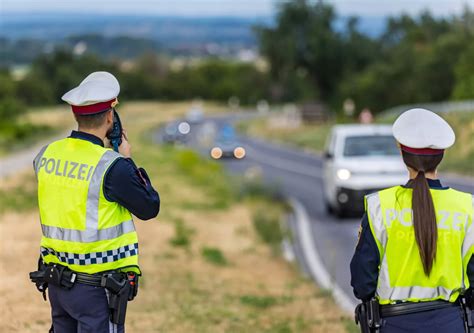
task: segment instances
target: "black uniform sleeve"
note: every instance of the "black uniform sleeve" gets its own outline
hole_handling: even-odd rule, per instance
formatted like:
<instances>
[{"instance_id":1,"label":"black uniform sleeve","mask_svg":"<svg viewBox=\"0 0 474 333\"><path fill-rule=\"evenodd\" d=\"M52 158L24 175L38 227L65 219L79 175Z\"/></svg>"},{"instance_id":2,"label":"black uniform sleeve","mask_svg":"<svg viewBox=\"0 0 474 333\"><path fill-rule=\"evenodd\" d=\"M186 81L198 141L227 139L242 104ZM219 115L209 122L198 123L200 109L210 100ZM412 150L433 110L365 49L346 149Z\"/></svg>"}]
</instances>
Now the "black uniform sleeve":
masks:
<instances>
[{"instance_id":1,"label":"black uniform sleeve","mask_svg":"<svg viewBox=\"0 0 474 333\"><path fill-rule=\"evenodd\" d=\"M158 215L160 208L160 198L158 193L154 189L146 172L143 168L137 168L132 159L128 158L118 158L107 172L104 179L104 194L107 200L118 203L129 210L134 215L143 220L148 220Z\"/></svg>"},{"instance_id":2,"label":"black uniform sleeve","mask_svg":"<svg viewBox=\"0 0 474 333\"><path fill-rule=\"evenodd\" d=\"M368 220L366 213L362 219L360 233L358 243L353 257L350 264L351 276L351 286L353 287L354 295L359 299L365 301L371 299L375 294L379 273L379 268L380 260L378 248L371 232Z\"/></svg>"},{"instance_id":3,"label":"black uniform sleeve","mask_svg":"<svg viewBox=\"0 0 474 333\"><path fill-rule=\"evenodd\" d=\"M474 291L474 255L469 261L467 269L467 273L470 284L470 289L473 289Z\"/></svg>"}]
</instances>

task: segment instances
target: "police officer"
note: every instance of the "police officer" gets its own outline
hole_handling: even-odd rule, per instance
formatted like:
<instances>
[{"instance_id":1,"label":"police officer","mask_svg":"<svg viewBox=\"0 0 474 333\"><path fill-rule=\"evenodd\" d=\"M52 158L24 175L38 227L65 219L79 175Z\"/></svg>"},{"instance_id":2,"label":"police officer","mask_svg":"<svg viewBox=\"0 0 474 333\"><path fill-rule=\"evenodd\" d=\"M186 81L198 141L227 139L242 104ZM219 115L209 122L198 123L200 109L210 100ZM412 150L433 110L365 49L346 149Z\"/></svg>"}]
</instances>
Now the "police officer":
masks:
<instances>
[{"instance_id":1,"label":"police officer","mask_svg":"<svg viewBox=\"0 0 474 333\"><path fill-rule=\"evenodd\" d=\"M403 160L409 171L409 180L407 184L386 189L366 196L366 213L362 220L358 243L350 265L351 271L351 283L356 297L367 303L358 307L358 313L368 314L373 332L447 332L456 333L465 331L463 318L468 318L460 305L461 297L474 282L474 260L470 260L474 250L473 195L444 186L437 177L437 168L443 157L444 150L454 144L455 135L448 123L434 113L424 109L411 109L400 115L393 125L393 133L400 147Z\"/></svg>"},{"instance_id":2,"label":"police officer","mask_svg":"<svg viewBox=\"0 0 474 333\"><path fill-rule=\"evenodd\" d=\"M122 135L122 142L116 152L105 146L106 138L112 128L114 120L114 109L120 89L118 81L112 74L105 72L94 72L85 78L79 86L66 93L62 99L71 105L78 127L69 137L52 143L42 148L33 163L38 182L38 199L42 231L39 271L31 273L40 290L49 289L53 327L51 331L56 333L89 332L124 332L124 319L127 301L136 295L137 277L140 273L138 265L138 238L132 218L132 214L143 220L147 220L157 216L160 206L160 199L144 169L137 168L131 157L131 147L124 131Z\"/></svg>"}]
</instances>

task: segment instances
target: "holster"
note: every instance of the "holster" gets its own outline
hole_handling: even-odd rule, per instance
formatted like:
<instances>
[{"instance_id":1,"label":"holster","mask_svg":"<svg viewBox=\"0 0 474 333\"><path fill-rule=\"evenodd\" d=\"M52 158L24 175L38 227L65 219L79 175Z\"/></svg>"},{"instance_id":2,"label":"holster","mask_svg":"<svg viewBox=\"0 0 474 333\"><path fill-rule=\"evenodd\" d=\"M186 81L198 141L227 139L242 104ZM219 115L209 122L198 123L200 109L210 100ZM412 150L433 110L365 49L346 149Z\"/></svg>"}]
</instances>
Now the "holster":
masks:
<instances>
[{"instance_id":1,"label":"holster","mask_svg":"<svg viewBox=\"0 0 474 333\"><path fill-rule=\"evenodd\" d=\"M468 292L464 295L460 296L459 301L463 310L463 312L465 331L469 333L473 333L474 331L474 320L473 316L474 302L474 298L472 292L472 290L468 290Z\"/></svg>"},{"instance_id":2,"label":"holster","mask_svg":"<svg viewBox=\"0 0 474 333\"><path fill-rule=\"evenodd\" d=\"M36 287L43 295L44 300L46 300L46 290L49 284L68 289L72 288L75 282L76 278L76 274L65 266L57 264L45 264L40 257L38 264L38 270L33 272L29 273L30 280L35 283Z\"/></svg>"},{"instance_id":3,"label":"holster","mask_svg":"<svg viewBox=\"0 0 474 333\"><path fill-rule=\"evenodd\" d=\"M361 330L361 333L379 333L380 331L381 324L380 309L378 301L374 298L369 301L358 304L355 310L355 321L359 326Z\"/></svg>"},{"instance_id":4,"label":"holster","mask_svg":"<svg viewBox=\"0 0 474 333\"><path fill-rule=\"evenodd\" d=\"M36 284L35 285L38 291L42 293L43 297L43 298L46 302L46 291L48 287L48 283L46 282L44 278L46 269L46 265L43 262L41 258L38 261L38 270L29 273L29 277L32 282Z\"/></svg>"},{"instance_id":5,"label":"holster","mask_svg":"<svg viewBox=\"0 0 474 333\"><path fill-rule=\"evenodd\" d=\"M75 282L76 278L76 274L65 266L60 265L56 264L49 264L46 269L44 279L46 283L50 284L67 289L71 289Z\"/></svg>"},{"instance_id":6,"label":"holster","mask_svg":"<svg viewBox=\"0 0 474 333\"><path fill-rule=\"evenodd\" d=\"M101 285L108 290L108 299L111 321L116 324L123 325L125 321L127 306L127 302L133 300L138 291L138 275L132 272L126 273L109 273L103 275Z\"/></svg>"}]
</instances>

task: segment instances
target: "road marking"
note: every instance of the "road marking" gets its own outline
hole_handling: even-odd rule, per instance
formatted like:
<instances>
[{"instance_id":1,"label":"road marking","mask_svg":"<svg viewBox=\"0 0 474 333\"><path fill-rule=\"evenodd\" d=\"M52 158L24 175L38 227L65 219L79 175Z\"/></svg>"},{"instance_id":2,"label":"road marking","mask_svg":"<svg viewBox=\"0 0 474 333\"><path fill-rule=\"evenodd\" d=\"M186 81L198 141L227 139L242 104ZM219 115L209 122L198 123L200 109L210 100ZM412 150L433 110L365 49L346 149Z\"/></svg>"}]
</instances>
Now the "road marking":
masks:
<instances>
[{"instance_id":1,"label":"road marking","mask_svg":"<svg viewBox=\"0 0 474 333\"><path fill-rule=\"evenodd\" d=\"M283 255L284 258L289 262L294 262L296 258L296 255L293 249L292 243L291 242L288 237L284 237L281 243L281 248ZM280 229L284 232L284 236L285 235L289 234L287 233L290 228L285 222L285 219L281 219L280 222ZM288 219L290 218L288 215ZM289 221L286 222L289 223Z\"/></svg>"},{"instance_id":2,"label":"road marking","mask_svg":"<svg viewBox=\"0 0 474 333\"><path fill-rule=\"evenodd\" d=\"M294 262L296 257L295 253L294 253L293 249L289 240L285 238L282 242L281 244L281 248L283 255L284 259L289 262Z\"/></svg>"},{"instance_id":3,"label":"road marking","mask_svg":"<svg viewBox=\"0 0 474 333\"><path fill-rule=\"evenodd\" d=\"M304 168L300 164L289 161L288 160L264 154L253 148L249 146L245 148L250 151L249 157L250 157L260 163L291 172L300 174L306 176L323 179L322 169L314 166Z\"/></svg>"},{"instance_id":4,"label":"road marking","mask_svg":"<svg viewBox=\"0 0 474 333\"><path fill-rule=\"evenodd\" d=\"M333 297L338 305L349 314L353 314L357 303L343 291L331 277L324 265L313 241L310 222L306 211L302 204L297 200L291 197L290 202L296 216L297 236L300 242L307 265L311 275L315 279L319 286L325 289L331 290Z\"/></svg>"}]
</instances>

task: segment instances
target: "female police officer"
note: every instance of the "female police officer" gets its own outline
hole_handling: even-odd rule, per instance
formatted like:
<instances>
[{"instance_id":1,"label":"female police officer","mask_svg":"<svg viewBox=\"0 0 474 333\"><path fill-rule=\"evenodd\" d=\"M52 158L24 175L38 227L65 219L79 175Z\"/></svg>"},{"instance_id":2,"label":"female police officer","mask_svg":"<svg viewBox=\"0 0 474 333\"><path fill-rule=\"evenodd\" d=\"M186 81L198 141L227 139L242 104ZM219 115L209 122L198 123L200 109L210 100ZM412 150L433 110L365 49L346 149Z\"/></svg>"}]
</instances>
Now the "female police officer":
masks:
<instances>
[{"instance_id":1,"label":"female police officer","mask_svg":"<svg viewBox=\"0 0 474 333\"><path fill-rule=\"evenodd\" d=\"M366 302L375 297L380 315L380 332L464 332L463 312L458 299L474 281L474 260L470 260L474 250L473 195L442 186L437 177L436 169L443 157L444 150L454 144L455 136L449 124L432 112L424 109L412 109L403 113L393 124L393 133L400 146L403 159L408 169L410 178L407 184L383 190L366 196L366 213L363 218L358 243L351 264L351 283L356 297Z\"/></svg>"}]
</instances>

